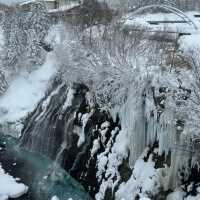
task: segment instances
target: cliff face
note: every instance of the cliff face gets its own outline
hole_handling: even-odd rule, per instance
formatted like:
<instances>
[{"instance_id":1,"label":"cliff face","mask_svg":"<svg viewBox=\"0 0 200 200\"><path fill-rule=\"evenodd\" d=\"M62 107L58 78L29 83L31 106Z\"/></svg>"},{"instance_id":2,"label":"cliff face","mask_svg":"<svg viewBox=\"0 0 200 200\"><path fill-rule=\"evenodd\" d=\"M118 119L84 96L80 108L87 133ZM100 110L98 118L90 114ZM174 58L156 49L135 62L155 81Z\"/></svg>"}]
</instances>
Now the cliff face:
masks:
<instances>
[{"instance_id":1,"label":"cliff face","mask_svg":"<svg viewBox=\"0 0 200 200\"><path fill-rule=\"evenodd\" d=\"M89 105L87 96L89 95L87 86L79 84L75 84L70 87L58 80L54 80L52 86L47 93L46 97L42 99L35 110L28 116L23 130L22 131L21 145L30 151L38 152L47 156L54 160L61 165L89 191L92 196L97 193L99 187L99 183L96 176L97 172L97 155L101 152L105 151L105 147L112 135L112 131L115 129L116 135L120 128L118 122L114 122L109 114L105 112L101 112L96 105Z\"/></svg>"},{"instance_id":2,"label":"cliff face","mask_svg":"<svg viewBox=\"0 0 200 200\"><path fill-rule=\"evenodd\" d=\"M21 145L30 151L38 152L49 157L60 165L84 186L91 196L99 200L103 199L108 200L112 199L131 198L136 198L146 196L150 198L166 199L171 190L181 185L188 185L194 181L192 169L198 177L199 175L197 168L192 166L192 159L196 156L191 154L190 146L185 146L185 152L178 149L180 146L175 147L175 142L178 141L184 145L181 136L184 123L179 120L174 124L173 122L175 118L167 109L167 96L170 89L166 87L153 87L153 82L143 88L140 93L136 88L126 103L115 117L109 113L101 110L94 101L88 88L82 84L74 84L70 86L66 85L64 81L56 78L53 82L45 97L40 102L36 108L27 118L22 132ZM179 97L186 100L190 96L190 91L183 88L176 89ZM184 156L179 154L184 152Z\"/></svg>"}]
</instances>

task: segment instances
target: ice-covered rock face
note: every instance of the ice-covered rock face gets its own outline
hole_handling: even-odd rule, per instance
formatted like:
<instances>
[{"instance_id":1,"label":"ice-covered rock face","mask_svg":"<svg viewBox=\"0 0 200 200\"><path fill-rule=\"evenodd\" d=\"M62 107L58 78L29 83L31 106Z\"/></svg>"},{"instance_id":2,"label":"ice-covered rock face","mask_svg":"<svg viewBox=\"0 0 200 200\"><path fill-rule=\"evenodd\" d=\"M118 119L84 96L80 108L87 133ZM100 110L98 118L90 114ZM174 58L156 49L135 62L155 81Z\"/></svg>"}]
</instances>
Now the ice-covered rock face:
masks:
<instances>
[{"instance_id":1,"label":"ice-covered rock face","mask_svg":"<svg viewBox=\"0 0 200 200\"><path fill-rule=\"evenodd\" d=\"M152 187L143 190L145 194L159 195L160 188L166 190L175 188L177 184L182 184L178 181L184 181L188 180L190 168L188 168L194 156L190 152L175 149L183 144L182 134L184 127L184 123L181 119L182 115L177 105L185 104L190 95L190 91L177 85L170 85L159 82L147 82L142 85L138 83L134 87L127 101L118 111L119 115L116 119L107 112L101 112L96 104L89 99L90 93L87 87L81 84L66 85L61 79L55 79L46 95L41 101L36 108L27 118L22 134L21 142L26 149L44 154L51 158L64 167L77 180L84 185L87 191L98 200L114 198L116 193L120 199L124 193L125 183L132 185L132 180L137 188L130 192L137 197L138 188L143 186L136 184L138 180L142 181L149 177ZM144 174L135 178L132 174L134 166L137 174L142 172L136 170L138 161L137 160L147 146L152 147L156 144L156 149L151 162L155 163L155 167L151 164L151 169L156 180L151 183L151 174ZM143 165L148 167L151 161L146 161L144 157L141 161ZM175 99L176 107L171 106L171 95ZM160 187L155 191L151 191L155 182ZM122 189L117 193L116 192L120 188ZM157 157L159 161L154 161ZM182 177L178 177L180 173Z\"/></svg>"},{"instance_id":2,"label":"ice-covered rock face","mask_svg":"<svg viewBox=\"0 0 200 200\"><path fill-rule=\"evenodd\" d=\"M119 131L118 122L114 123L111 117L108 113L99 111L98 107L90 101L88 89L86 86L79 84L74 84L69 87L63 81L55 79L45 98L43 98L36 108L27 118L22 134L21 143L27 150L46 155L51 158L57 163L61 165L74 177L93 195L97 192L102 179L96 178L97 171L101 167L102 163L97 155L106 150L109 150L108 145L112 146L115 138ZM97 169L96 167L97 161L99 164ZM104 177L104 172L100 175Z\"/></svg>"}]
</instances>

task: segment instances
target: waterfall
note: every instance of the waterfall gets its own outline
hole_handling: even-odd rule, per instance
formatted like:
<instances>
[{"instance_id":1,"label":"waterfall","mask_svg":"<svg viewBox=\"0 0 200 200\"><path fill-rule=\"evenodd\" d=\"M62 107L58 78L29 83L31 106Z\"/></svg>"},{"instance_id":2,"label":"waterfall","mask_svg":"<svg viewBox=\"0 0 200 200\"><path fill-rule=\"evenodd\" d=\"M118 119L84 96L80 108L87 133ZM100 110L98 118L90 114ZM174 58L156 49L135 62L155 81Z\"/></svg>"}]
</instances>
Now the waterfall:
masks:
<instances>
[{"instance_id":1,"label":"waterfall","mask_svg":"<svg viewBox=\"0 0 200 200\"><path fill-rule=\"evenodd\" d=\"M71 111L70 107L73 106L73 100L75 91L74 91L70 88L68 91L66 99L64 105L62 106L61 115L59 117L60 121L62 119L64 114L67 109L69 109L68 114L67 113L68 117L69 118L65 118L65 123L64 128L65 126L65 132L63 137L64 137L57 154L56 157L55 162L58 163L62 163L62 155L65 149L69 146L71 141L68 141L68 139L67 134L71 132L73 129L73 122L76 110L75 110L71 112Z\"/></svg>"},{"instance_id":2,"label":"waterfall","mask_svg":"<svg viewBox=\"0 0 200 200\"><path fill-rule=\"evenodd\" d=\"M62 163L63 161L62 156L64 151L68 148L73 144L73 138L76 134L74 133L75 125L75 121L76 115L81 105L84 101L87 88L81 85L75 84L69 87L65 84L59 81L54 81L52 88L51 87L46 96L39 104L33 113L28 116L26 125L22 132L22 139L21 137L22 145L31 151L35 151L48 156L56 160L57 162Z\"/></svg>"},{"instance_id":3,"label":"waterfall","mask_svg":"<svg viewBox=\"0 0 200 200\"><path fill-rule=\"evenodd\" d=\"M184 160L180 152L174 148L176 143L180 145L184 145L184 137L177 127L177 121L180 117L170 104L171 103L167 97L169 85L161 84L147 77L145 80L142 78L137 79L129 90L129 95L126 102L119 108L115 108L109 112L116 115L111 117L109 113L99 109L98 105L91 101L90 95L87 87L81 84L66 85L64 81L55 79L46 95L41 101L33 112L27 118L22 134L21 143L26 149L44 154L53 159L55 164L51 170L52 178L56 180L56 173L58 164L65 168L73 177L83 184L93 197L96 195L97 199L103 199L109 187L114 192L122 178L119 169L125 162L128 169L132 170L137 160L143 152L146 147L152 147L156 144L158 144L156 151L160 157L164 155L166 160L171 158L170 166L161 169L166 174L164 178L160 177L164 189L167 190L170 188L174 189L180 180L178 173L183 165L186 168L192 156L188 154ZM163 166L166 161L162 160Z\"/></svg>"},{"instance_id":4,"label":"waterfall","mask_svg":"<svg viewBox=\"0 0 200 200\"><path fill-rule=\"evenodd\" d=\"M52 83L45 97L41 101L33 112L29 114L22 132L21 145L30 151L37 152L50 158L54 161L54 165L49 170L49 175L52 180L58 180L60 175L57 173L57 169L60 165L85 187L86 190L94 197L99 188L99 182L97 176L97 165L98 155L100 152L104 152L110 140L110 149L114 143L115 139L120 127L118 118L115 123L108 112L100 110L92 99L87 87L81 84L66 85L64 81L56 78ZM118 145L115 145L115 150L113 153L117 159L119 150L116 152ZM123 138L123 133L119 141ZM94 141L99 141L97 145Z\"/></svg>"}]
</instances>

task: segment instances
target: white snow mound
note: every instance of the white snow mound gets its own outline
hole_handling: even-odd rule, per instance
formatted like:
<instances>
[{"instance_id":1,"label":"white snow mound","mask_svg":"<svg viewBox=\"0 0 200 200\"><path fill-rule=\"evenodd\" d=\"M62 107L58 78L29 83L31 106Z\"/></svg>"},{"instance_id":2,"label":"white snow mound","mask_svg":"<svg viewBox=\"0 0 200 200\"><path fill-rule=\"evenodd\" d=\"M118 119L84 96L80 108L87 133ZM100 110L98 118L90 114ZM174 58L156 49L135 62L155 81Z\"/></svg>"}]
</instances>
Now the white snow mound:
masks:
<instances>
[{"instance_id":1,"label":"white snow mound","mask_svg":"<svg viewBox=\"0 0 200 200\"><path fill-rule=\"evenodd\" d=\"M28 187L25 185L21 183L17 183L15 178L14 178L8 174L7 175L3 169L2 168L0 164L0 200L7 200L9 198L17 198L21 196L27 192L28 191Z\"/></svg>"}]
</instances>

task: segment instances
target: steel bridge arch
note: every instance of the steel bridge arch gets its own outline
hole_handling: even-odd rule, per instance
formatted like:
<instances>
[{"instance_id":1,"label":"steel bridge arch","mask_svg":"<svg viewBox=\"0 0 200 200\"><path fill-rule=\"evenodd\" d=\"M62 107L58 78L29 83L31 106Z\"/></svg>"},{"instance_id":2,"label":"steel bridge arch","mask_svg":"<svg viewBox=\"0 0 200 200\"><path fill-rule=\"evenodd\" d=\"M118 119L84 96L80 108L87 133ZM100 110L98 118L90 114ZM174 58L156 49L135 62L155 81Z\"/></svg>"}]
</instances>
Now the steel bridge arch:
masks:
<instances>
[{"instance_id":1,"label":"steel bridge arch","mask_svg":"<svg viewBox=\"0 0 200 200\"><path fill-rule=\"evenodd\" d=\"M182 11L174 7L168 5L162 4L161 5L155 4L151 4L153 5L149 5L141 7L136 10L127 18L125 19L133 19L136 17L134 16L140 13L140 12L145 10L147 9L156 8L160 8L173 13L178 16L184 20L189 24L193 26L195 30L198 30L198 27L193 20Z\"/></svg>"}]
</instances>

